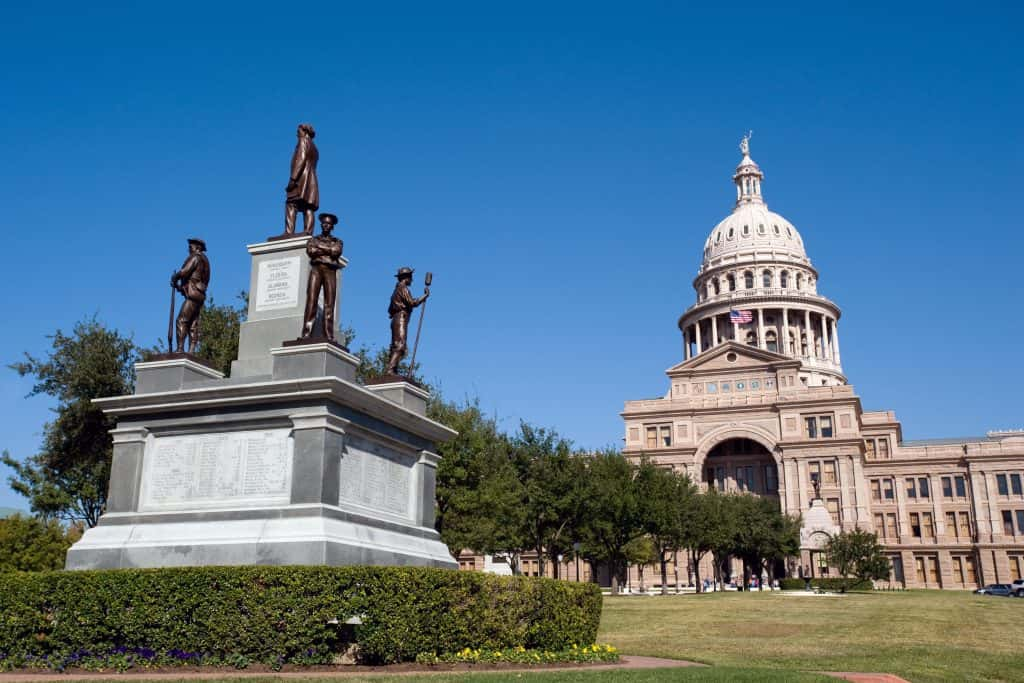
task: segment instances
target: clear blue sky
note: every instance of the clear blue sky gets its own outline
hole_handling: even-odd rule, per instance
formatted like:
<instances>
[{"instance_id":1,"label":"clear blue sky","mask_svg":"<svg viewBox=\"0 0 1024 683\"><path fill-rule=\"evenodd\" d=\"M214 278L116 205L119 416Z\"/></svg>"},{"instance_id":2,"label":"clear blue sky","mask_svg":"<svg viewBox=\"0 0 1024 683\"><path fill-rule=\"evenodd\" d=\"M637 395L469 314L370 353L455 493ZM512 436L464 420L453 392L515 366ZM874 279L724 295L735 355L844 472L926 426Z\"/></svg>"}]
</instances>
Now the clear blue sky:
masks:
<instances>
[{"instance_id":1,"label":"clear blue sky","mask_svg":"<svg viewBox=\"0 0 1024 683\"><path fill-rule=\"evenodd\" d=\"M867 409L895 408L908 439L983 433L992 428L1022 427L1021 284L1022 91L1017 41L1023 13L1018 3L882 3L839 12L819 2L782 9L769 2L698 9L679 3L295 3L262 10L254 3L145 3L147 9L80 3L7 6L0 30L0 197L6 253L0 361L47 350L46 335L93 313L148 345L166 330L167 276L184 258L187 235L208 241L214 299L224 302L248 285L247 245L281 230L283 190L297 122L311 121L318 130L322 210L336 212L350 265L344 276L342 318L367 343L387 341L386 303L397 265L436 272L420 353L425 371L451 397L476 396L511 429L519 418L556 428L584 448L620 443L623 400L661 395L667 387L663 371L681 358L677 316L695 299L691 285L708 231L732 209L739 135L753 128L752 153L764 171L767 204L797 225L820 275L820 290L841 305L843 366ZM0 446L21 457L34 451L50 406L45 398L23 399L31 384L7 370L0 372ZM2 486L0 506L25 504Z\"/></svg>"}]
</instances>

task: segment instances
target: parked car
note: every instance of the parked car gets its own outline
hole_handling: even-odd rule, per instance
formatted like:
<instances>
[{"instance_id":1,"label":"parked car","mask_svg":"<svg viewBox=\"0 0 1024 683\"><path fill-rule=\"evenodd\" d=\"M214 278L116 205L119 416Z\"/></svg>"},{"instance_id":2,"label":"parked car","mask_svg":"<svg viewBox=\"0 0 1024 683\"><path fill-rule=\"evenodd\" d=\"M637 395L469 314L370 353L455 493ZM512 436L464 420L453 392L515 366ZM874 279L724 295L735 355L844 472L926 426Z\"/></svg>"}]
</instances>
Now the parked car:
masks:
<instances>
[{"instance_id":1,"label":"parked car","mask_svg":"<svg viewBox=\"0 0 1024 683\"><path fill-rule=\"evenodd\" d=\"M1011 585L1011 591L1014 596L1020 598L1024 598L1024 579L1018 579L1013 581Z\"/></svg>"},{"instance_id":2,"label":"parked car","mask_svg":"<svg viewBox=\"0 0 1024 683\"><path fill-rule=\"evenodd\" d=\"M973 591L977 594L981 594L999 596L1011 596L1013 593L1011 584L990 584Z\"/></svg>"}]
</instances>

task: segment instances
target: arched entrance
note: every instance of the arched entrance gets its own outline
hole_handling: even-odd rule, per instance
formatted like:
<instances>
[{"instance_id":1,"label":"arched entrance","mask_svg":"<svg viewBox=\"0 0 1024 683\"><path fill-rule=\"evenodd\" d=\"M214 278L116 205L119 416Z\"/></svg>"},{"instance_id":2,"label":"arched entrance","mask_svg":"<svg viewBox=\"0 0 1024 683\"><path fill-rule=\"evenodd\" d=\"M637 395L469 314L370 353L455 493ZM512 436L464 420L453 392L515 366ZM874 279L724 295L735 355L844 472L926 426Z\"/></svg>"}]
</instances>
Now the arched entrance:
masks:
<instances>
[{"instance_id":1,"label":"arched entrance","mask_svg":"<svg viewBox=\"0 0 1024 683\"><path fill-rule=\"evenodd\" d=\"M775 459L765 446L758 442L747 438L731 438L716 444L705 458L701 480L709 487L725 492L748 492L758 495L779 497L779 480L778 469Z\"/></svg>"}]
</instances>

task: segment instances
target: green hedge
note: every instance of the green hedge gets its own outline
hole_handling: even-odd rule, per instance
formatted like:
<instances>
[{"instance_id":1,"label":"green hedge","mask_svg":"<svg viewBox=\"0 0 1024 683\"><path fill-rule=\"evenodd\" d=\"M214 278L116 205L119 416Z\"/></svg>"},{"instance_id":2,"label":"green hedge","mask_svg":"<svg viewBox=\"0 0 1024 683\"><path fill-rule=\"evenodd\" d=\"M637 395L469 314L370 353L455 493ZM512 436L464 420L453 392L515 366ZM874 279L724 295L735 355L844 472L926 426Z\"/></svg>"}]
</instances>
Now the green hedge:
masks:
<instances>
[{"instance_id":1,"label":"green hedge","mask_svg":"<svg viewBox=\"0 0 1024 683\"><path fill-rule=\"evenodd\" d=\"M838 578L815 578L811 580L812 587L830 591L840 591L845 580ZM804 579L796 578L788 578L780 580L780 586L782 590L804 590L806 584ZM873 583L870 581L862 581L848 585L847 590L873 590Z\"/></svg>"},{"instance_id":2,"label":"green hedge","mask_svg":"<svg viewBox=\"0 0 1024 683\"><path fill-rule=\"evenodd\" d=\"M82 657L131 652L156 660L213 661L249 660L279 665L285 663L328 663L354 639L362 662L385 663L413 660L420 653L449 653L468 647L497 649L520 646L544 650L563 650L575 644L594 644L601 612L601 595L596 585L448 570L398 567L259 567L249 566L0 574L0 668L34 663L75 662ZM357 616L363 624L348 629L344 623Z\"/></svg>"}]
</instances>

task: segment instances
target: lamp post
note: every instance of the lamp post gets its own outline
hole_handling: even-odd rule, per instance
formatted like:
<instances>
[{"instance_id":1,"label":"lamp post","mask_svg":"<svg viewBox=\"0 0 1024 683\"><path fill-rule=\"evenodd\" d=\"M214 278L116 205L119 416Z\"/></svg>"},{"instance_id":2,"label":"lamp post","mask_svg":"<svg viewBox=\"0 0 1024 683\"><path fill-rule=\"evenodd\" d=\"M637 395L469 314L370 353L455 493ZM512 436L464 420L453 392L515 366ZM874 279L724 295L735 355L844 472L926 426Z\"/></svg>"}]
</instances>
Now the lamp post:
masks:
<instances>
[{"instance_id":1,"label":"lamp post","mask_svg":"<svg viewBox=\"0 0 1024 683\"><path fill-rule=\"evenodd\" d=\"M581 544L578 542L574 542L572 547L574 552L576 575L576 582L579 584L580 580L579 552L581 548Z\"/></svg>"}]
</instances>

